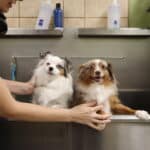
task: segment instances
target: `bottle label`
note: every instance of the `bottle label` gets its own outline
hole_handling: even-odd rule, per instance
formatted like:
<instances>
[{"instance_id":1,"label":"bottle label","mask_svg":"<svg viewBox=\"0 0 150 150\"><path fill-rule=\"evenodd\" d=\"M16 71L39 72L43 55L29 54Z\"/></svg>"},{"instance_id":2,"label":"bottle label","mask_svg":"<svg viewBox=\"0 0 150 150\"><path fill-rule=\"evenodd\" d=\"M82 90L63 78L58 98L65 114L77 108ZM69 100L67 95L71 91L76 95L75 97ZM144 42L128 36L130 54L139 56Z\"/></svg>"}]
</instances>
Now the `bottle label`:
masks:
<instances>
[{"instance_id":1,"label":"bottle label","mask_svg":"<svg viewBox=\"0 0 150 150\"><path fill-rule=\"evenodd\" d=\"M39 26L43 26L44 20L42 19L40 19L38 24Z\"/></svg>"},{"instance_id":2,"label":"bottle label","mask_svg":"<svg viewBox=\"0 0 150 150\"><path fill-rule=\"evenodd\" d=\"M118 24L117 20L114 20L114 25L117 25Z\"/></svg>"}]
</instances>

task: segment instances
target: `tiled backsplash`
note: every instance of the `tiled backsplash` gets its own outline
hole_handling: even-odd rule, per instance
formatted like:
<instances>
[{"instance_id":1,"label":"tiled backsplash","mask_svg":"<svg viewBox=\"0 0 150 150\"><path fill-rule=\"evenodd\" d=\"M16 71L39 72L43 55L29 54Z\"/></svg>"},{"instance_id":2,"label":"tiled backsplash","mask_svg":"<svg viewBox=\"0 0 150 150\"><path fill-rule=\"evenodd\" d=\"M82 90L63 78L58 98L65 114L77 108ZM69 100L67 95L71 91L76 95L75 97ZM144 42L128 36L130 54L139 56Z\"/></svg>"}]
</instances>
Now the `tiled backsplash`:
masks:
<instances>
[{"instance_id":1,"label":"tiled backsplash","mask_svg":"<svg viewBox=\"0 0 150 150\"><path fill-rule=\"evenodd\" d=\"M63 10L64 8L64 23L65 27L106 27L107 25L107 11L108 7L112 0L52 0L53 6L55 6L56 2L60 2L62 5ZM7 19L9 27L33 28L35 27L36 20L38 15L40 4L42 0L32 0L34 1L28 0L24 0L21 2L17 2L6 15L9 18ZM121 26L123 27L127 27L128 25L128 0L119 0L119 1L121 5ZM51 26L52 28L52 24L51 22Z\"/></svg>"}]
</instances>

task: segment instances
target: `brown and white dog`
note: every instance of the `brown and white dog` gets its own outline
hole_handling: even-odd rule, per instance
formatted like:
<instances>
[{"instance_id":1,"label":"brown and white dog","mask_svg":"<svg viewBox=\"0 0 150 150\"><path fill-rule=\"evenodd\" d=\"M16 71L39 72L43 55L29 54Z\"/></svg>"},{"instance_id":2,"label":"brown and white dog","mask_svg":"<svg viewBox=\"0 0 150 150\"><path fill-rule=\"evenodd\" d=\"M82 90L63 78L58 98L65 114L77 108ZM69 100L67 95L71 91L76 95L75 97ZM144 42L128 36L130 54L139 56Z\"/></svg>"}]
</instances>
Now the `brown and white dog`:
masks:
<instances>
[{"instance_id":1,"label":"brown and white dog","mask_svg":"<svg viewBox=\"0 0 150 150\"><path fill-rule=\"evenodd\" d=\"M96 100L98 104L103 104L104 108L104 112L116 114L125 114L136 115L138 118L146 120L150 119L150 115L146 111L142 110L135 110L126 106L122 104L118 97L118 90L116 80L113 74L111 64L104 60L98 59L88 61L80 66L79 71L78 78L75 87L75 98L73 102L73 105L75 105L83 103L90 100Z\"/></svg>"}]
</instances>

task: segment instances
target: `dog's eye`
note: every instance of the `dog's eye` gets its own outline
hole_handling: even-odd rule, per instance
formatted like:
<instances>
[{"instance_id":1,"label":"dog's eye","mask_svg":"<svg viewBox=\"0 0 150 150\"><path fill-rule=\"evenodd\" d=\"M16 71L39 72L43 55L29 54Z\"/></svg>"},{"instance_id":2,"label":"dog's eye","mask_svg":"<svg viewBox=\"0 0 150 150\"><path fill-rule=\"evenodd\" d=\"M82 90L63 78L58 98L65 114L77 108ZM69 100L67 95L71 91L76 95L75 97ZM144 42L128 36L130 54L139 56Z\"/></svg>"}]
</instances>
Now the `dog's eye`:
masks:
<instances>
[{"instance_id":1,"label":"dog's eye","mask_svg":"<svg viewBox=\"0 0 150 150\"><path fill-rule=\"evenodd\" d=\"M57 65L57 68L61 69L65 68L61 65Z\"/></svg>"},{"instance_id":2,"label":"dog's eye","mask_svg":"<svg viewBox=\"0 0 150 150\"><path fill-rule=\"evenodd\" d=\"M86 69L89 70L94 69L94 65L89 65L91 66L87 66Z\"/></svg>"},{"instance_id":3,"label":"dog's eye","mask_svg":"<svg viewBox=\"0 0 150 150\"><path fill-rule=\"evenodd\" d=\"M92 69L96 68L95 67L95 65L93 64L89 67Z\"/></svg>"},{"instance_id":4,"label":"dog's eye","mask_svg":"<svg viewBox=\"0 0 150 150\"><path fill-rule=\"evenodd\" d=\"M86 70L90 70L91 68L92 67L88 66L87 65Z\"/></svg>"},{"instance_id":5,"label":"dog's eye","mask_svg":"<svg viewBox=\"0 0 150 150\"><path fill-rule=\"evenodd\" d=\"M49 64L51 63L46 63L47 66L51 65Z\"/></svg>"},{"instance_id":6,"label":"dog's eye","mask_svg":"<svg viewBox=\"0 0 150 150\"><path fill-rule=\"evenodd\" d=\"M102 64L101 67L103 69L107 68Z\"/></svg>"}]
</instances>

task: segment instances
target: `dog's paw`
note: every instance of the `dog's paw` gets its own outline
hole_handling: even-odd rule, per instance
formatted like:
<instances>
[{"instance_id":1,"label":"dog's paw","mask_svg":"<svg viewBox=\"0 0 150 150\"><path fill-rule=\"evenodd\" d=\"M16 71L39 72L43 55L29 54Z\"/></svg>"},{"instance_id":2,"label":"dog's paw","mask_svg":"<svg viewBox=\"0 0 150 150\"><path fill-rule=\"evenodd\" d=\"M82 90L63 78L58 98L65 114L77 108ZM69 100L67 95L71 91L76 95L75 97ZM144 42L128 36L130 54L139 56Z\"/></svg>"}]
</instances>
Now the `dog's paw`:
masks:
<instances>
[{"instance_id":1,"label":"dog's paw","mask_svg":"<svg viewBox=\"0 0 150 150\"><path fill-rule=\"evenodd\" d=\"M143 110L139 110L135 112L135 114L139 119L148 120L150 119L150 114L148 114L148 112Z\"/></svg>"}]
</instances>

